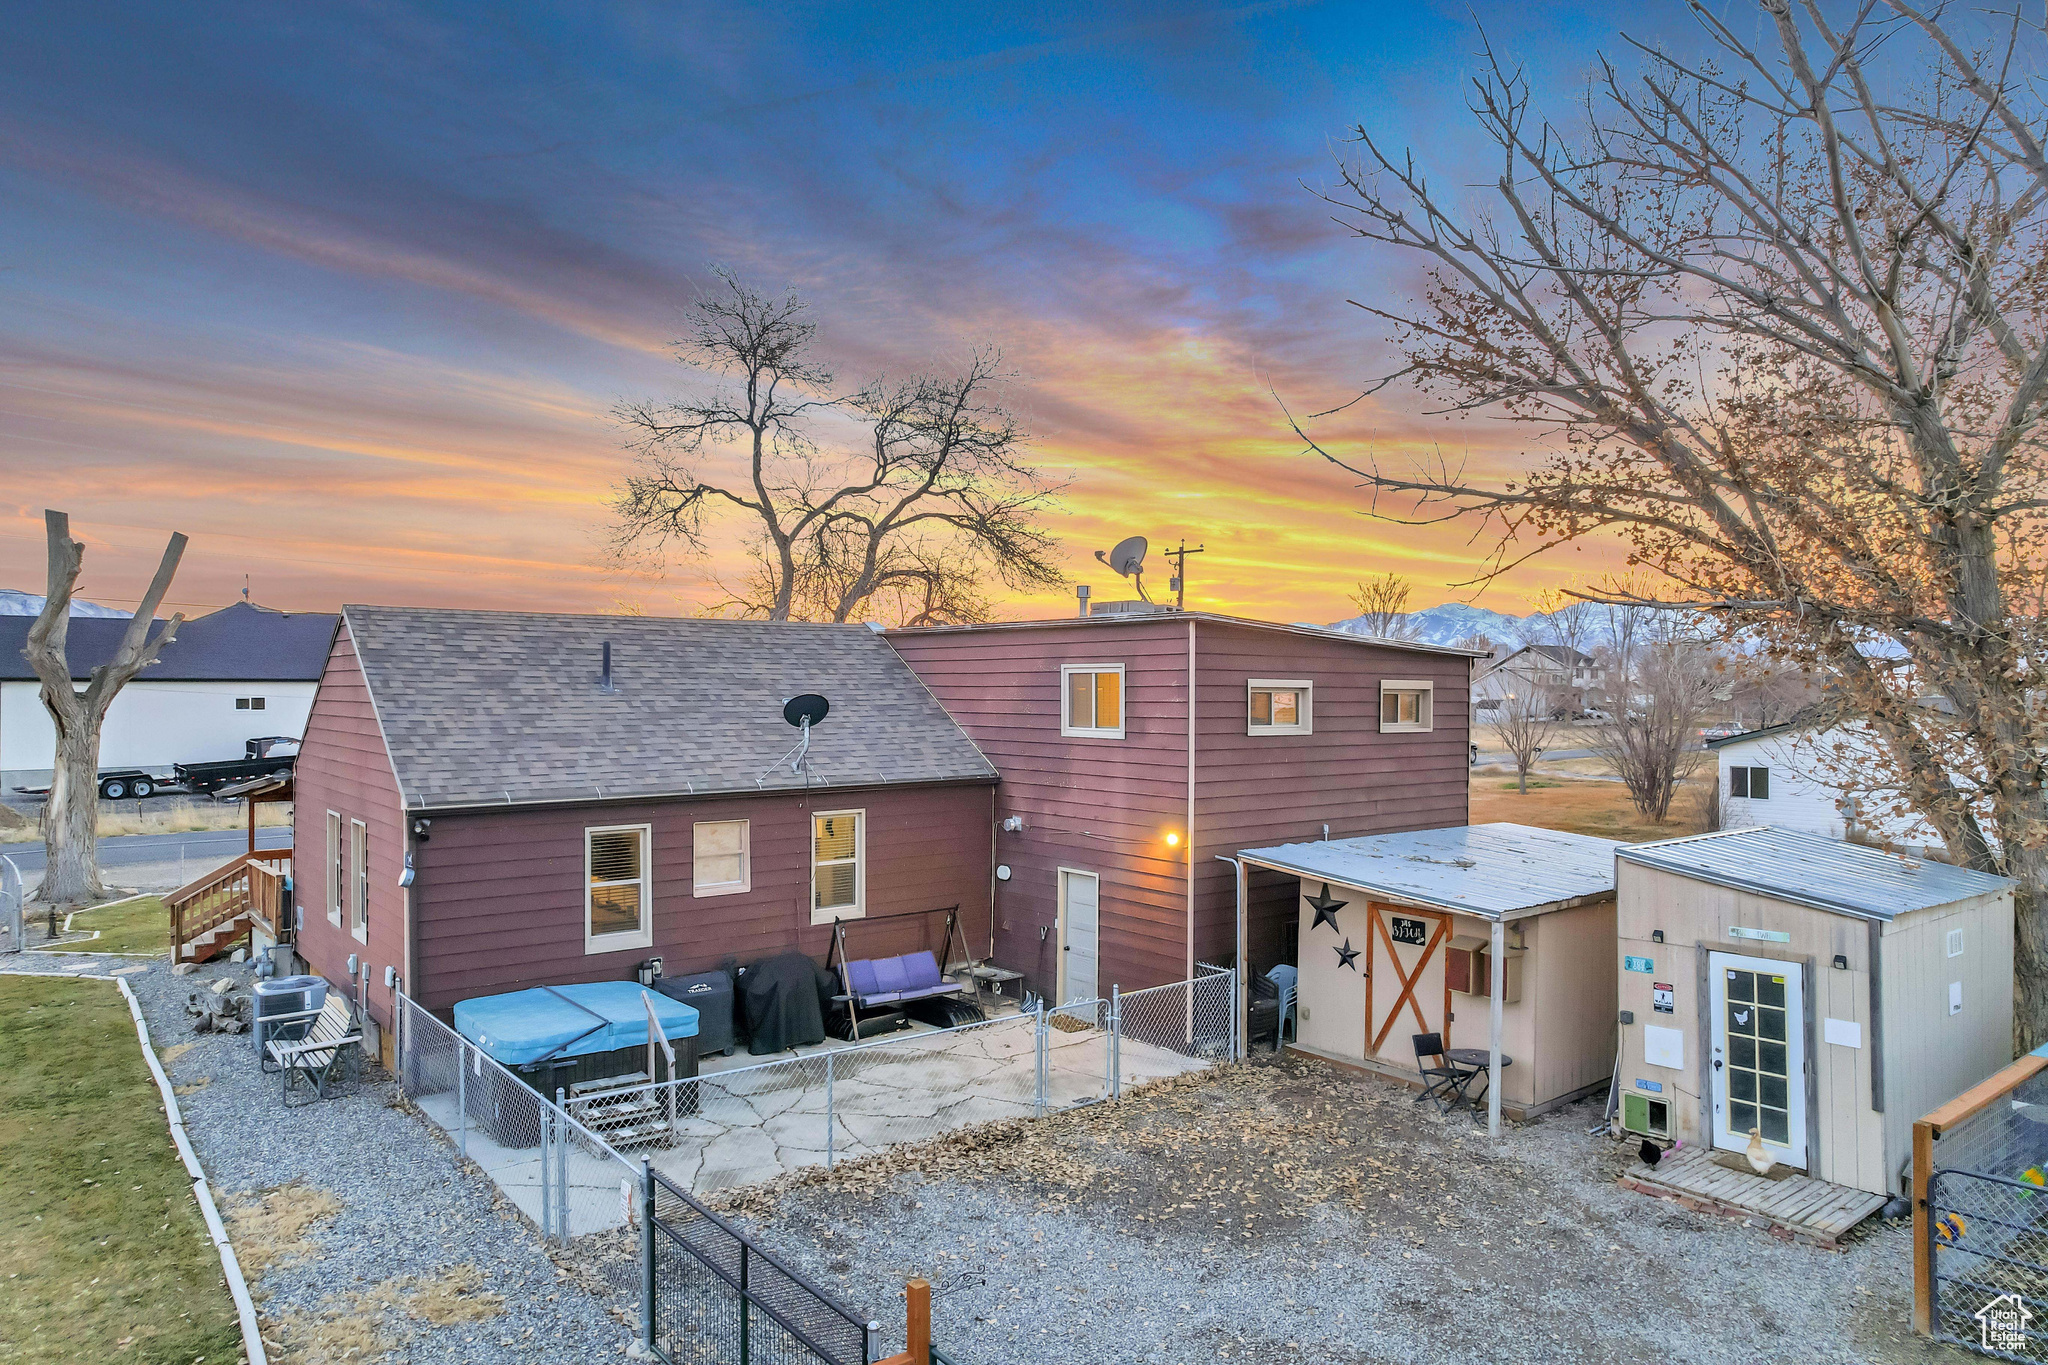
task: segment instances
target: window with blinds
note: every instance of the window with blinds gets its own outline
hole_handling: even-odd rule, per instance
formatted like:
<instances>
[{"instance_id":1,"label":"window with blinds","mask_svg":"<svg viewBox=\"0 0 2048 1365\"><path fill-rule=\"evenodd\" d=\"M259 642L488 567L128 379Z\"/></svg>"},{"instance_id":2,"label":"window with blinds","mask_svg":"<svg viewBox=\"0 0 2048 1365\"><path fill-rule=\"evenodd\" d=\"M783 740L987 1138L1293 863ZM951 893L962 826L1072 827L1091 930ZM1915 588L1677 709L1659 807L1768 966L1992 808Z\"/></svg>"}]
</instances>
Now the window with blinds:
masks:
<instances>
[{"instance_id":1,"label":"window with blinds","mask_svg":"<svg viewBox=\"0 0 2048 1365\"><path fill-rule=\"evenodd\" d=\"M1120 664L1063 665L1062 734L1068 736L1114 738L1124 738L1124 666Z\"/></svg>"},{"instance_id":2,"label":"window with blinds","mask_svg":"<svg viewBox=\"0 0 2048 1365\"><path fill-rule=\"evenodd\" d=\"M586 953L651 946L651 878L649 864L650 826L600 827L586 829Z\"/></svg>"},{"instance_id":3,"label":"window with blinds","mask_svg":"<svg viewBox=\"0 0 2048 1365\"><path fill-rule=\"evenodd\" d=\"M746 892L750 885L749 849L750 837L749 821L700 821L693 824L693 895L700 897Z\"/></svg>"},{"instance_id":4,"label":"window with blinds","mask_svg":"<svg viewBox=\"0 0 2048 1365\"><path fill-rule=\"evenodd\" d=\"M864 913L864 811L840 811L814 814L813 821L813 923L827 923L836 918L861 917Z\"/></svg>"}]
</instances>

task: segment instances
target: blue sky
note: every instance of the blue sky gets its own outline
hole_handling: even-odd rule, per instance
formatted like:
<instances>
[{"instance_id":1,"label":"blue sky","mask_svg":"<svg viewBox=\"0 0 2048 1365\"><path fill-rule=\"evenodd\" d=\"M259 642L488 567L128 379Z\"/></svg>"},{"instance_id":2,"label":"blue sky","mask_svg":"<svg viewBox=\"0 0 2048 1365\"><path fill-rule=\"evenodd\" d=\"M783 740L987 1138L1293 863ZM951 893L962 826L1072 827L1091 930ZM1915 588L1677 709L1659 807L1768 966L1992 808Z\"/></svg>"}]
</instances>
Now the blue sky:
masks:
<instances>
[{"instance_id":1,"label":"blue sky","mask_svg":"<svg viewBox=\"0 0 2048 1365\"><path fill-rule=\"evenodd\" d=\"M1306 405L1337 399L1384 361L1379 328L1344 299L1409 297L1410 268L1348 241L1310 191L1330 184L1350 125L1417 148L1443 179L1491 174L1469 134L1461 88L1479 43L1470 10L1425 3L1137 7L1035 5L996 15L876 4L747 12L731 6L38 6L19 17L0 61L0 524L0 585L36 586L42 506L65 506L91 546L86 589L110 601L135 593L168 529L195 538L176 596L197 606L227 601L248 574L259 599L311 609L349 600L676 610L703 597L693 565L654 583L607 576L598 557L605 491L624 465L609 406L697 382L665 352L685 305L715 263L813 300L827 353L848 379L944 364L984 341L1000 344L1022 375L1015 391L1047 467L1073 482L1055 526L1080 577L1091 550L1129 532L1205 539L1207 604L1292 619L1341 615L1343 591L1363 573L1400 568L1434 601L1473 561L1461 532L1423 534L1361 519L1346 483L1294 453L1267 385ZM1479 17L1559 101L1615 37L1613 6L1480 6ZM1356 414L1355 439L1397 445L1446 437L1398 393ZM1578 564L1563 561L1525 573L1482 599L1500 608ZM1512 462L1496 430L1450 433ZM1676 6L1656 17L1691 42Z\"/></svg>"}]
</instances>

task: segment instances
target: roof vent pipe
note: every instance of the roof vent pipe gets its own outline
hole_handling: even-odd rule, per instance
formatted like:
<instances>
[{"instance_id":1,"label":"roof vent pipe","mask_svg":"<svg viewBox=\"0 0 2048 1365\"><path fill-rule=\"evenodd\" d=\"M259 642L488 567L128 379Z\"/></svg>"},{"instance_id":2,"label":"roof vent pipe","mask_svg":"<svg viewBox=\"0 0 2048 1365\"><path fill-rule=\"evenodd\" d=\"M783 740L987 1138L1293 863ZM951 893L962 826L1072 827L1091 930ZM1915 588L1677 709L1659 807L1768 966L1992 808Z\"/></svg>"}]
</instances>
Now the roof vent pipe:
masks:
<instances>
[{"instance_id":1,"label":"roof vent pipe","mask_svg":"<svg viewBox=\"0 0 2048 1365\"><path fill-rule=\"evenodd\" d=\"M1080 618L1085 619L1089 616L1090 585L1085 584L1079 584L1076 589L1078 604L1078 611Z\"/></svg>"},{"instance_id":2,"label":"roof vent pipe","mask_svg":"<svg viewBox=\"0 0 2048 1365\"><path fill-rule=\"evenodd\" d=\"M600 690L609 693L615 690L612 679L612 649L611 642L607 640L602 645L602 658Z\"/></svg>"}]
</instances>

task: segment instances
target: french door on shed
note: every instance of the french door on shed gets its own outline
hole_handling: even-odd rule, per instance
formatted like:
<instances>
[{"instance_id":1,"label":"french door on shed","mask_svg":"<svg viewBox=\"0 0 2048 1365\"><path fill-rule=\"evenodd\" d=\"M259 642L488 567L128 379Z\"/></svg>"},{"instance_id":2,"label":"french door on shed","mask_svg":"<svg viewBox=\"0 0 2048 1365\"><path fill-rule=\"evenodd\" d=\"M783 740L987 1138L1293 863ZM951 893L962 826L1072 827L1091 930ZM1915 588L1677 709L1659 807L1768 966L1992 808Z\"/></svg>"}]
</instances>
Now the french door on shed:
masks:
<instances>
[{"instance_id":1,"label":"french door on shed","mask_svg":"<svg viewBox=\"0 0 2048 1365\"><path fill-rule=\"evenodd\" d=\"M1803 976L1800 964L1715 952L1709 954L1711 1029L1710 1048L1714 1147L1734 1151L1747 1149L1752 1128L1759 1132L1771 1155L1788 1166L1807 1166Z\"/></svg>"},{"instance_id":2,"label":"french door on shed","mask_svg":"<svg viewBox=\"0 0 2048 1365\"><path fill-rule=\"evenodd\" d=\"M1058 920L1059 958L1057 995L1060 1002L1098 998L1099 954L1099 875L1089 872L1063 868L1059 870Z\"/></svg>"}]
</instances>

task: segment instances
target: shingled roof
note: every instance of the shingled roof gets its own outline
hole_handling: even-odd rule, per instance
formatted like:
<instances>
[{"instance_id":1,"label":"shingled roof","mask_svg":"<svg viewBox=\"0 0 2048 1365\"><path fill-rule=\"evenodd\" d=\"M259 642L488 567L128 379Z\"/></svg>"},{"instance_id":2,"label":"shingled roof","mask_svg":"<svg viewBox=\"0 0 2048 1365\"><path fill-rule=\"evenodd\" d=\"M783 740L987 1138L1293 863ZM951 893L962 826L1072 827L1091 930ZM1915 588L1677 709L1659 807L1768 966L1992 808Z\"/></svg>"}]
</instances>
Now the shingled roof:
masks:
<instances>
[{"instance_id":1,"label":"shingled roof","mask_svg":"<svg viewBox=\"0 0 2048 1365\"><path fill-rule=\"evenodd\" d=\"M322 674L339 621L334 613L287 613L249 603L238 603L183 622L176 636L138 678L145 682L176 681L316 681ZM66 655L75 680L84 681L94 668L111 661L131 623L129 618L73 617L68 626ZM0 616L0 681L34 680L36 676L23 653L35 616ZM151 637L162 632L162 621L151 624Z\"/></svg>"},{"instance_id":2,"label":"shingled roof","mask_svg":"<svg viewBox=\"0 0 2048 1365\"><path fill-rule=\"evenodd\" d=\"M828 697L832 713L812 734L808 780L811 788L996 781L995 769L884 639L864 626L728 620L566 615L351 606L343 610L408 807L423 808L804 790L808 779L785 761L800 736L781 716L787 698L811 691ZM602 650L612 645L612 692L600 688Z\"/></svg>"}]
</instances>

